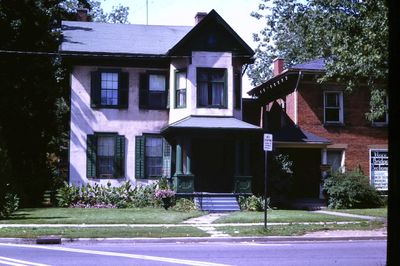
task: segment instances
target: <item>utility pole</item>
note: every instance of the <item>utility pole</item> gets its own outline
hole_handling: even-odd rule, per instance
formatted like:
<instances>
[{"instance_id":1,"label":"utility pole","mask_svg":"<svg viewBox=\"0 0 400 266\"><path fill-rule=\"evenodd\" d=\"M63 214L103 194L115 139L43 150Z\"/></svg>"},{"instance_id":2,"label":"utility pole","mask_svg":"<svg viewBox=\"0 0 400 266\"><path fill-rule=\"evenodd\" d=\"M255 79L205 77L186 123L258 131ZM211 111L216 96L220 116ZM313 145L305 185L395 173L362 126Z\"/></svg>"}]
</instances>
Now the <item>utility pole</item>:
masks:
<instances>
[{"instance_id":1,"label":"utility pole","mask_svg":"<svg viewBox=\"0 0 400 266\"><path fill-rule=\"evenodd\" d=\"M148 0L146 0L146 25L148 25Z\"/></svg>"}]
</instances>

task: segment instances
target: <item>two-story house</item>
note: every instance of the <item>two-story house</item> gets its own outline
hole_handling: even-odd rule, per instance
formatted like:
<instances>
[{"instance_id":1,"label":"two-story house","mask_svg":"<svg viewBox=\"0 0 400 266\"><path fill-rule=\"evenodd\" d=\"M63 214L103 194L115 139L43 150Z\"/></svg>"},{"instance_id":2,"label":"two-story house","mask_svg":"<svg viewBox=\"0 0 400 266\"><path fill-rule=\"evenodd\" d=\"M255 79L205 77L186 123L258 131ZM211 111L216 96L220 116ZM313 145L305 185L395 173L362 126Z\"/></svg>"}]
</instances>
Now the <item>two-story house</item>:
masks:
<instances>
[{"instance_id":1,"label":"two-story house","mask_svg":"<svg viewBox=\"0 0 400 266\"><path fill-rule=\"evenodd\" d=\"M274 146L277 152L287 154L294 163L293 191L291 196L295 198L323 198L321 187L322 177L329 171L341 171L350 170L359 167L365 175L370 176L371 183L379 190L388 191L388 133L387 129L388 119L387 114L377 121L371 122L366 119L365 114L369 109L370 94L367 85L362 85L351 93L346 93L343 85L333 82L317 83L318 78L325 72L324 59L319 59L301 64L284 69L284 60L279 58L273 61L273 77L266 82L251 90L249 94L256 98L262 109L260 120L264 129L273 133Z\"/></svg>"},{"instance_id":2,"label":"two-story house","mask_svg":"<svg viewBox=\"0 0 400 266\"><path fill-rule=\"evenodd\" d=\"M261 137L262 128L242 121L242 97L241 79L243 74L242 67L253 62L254 52L220 16L216 10L207 13L198 13L195 18L196 24L192 26L181 26L114 24L79 21L62 21L63 40L59 50L70 69L71 108L69 162L69 183L76 185L91 183L119 185L127 180L135 184L145 184L163 177L172 178L177 192L251 192L252 171L251 148L253 136Z\"/></svg>"}]
</instances>

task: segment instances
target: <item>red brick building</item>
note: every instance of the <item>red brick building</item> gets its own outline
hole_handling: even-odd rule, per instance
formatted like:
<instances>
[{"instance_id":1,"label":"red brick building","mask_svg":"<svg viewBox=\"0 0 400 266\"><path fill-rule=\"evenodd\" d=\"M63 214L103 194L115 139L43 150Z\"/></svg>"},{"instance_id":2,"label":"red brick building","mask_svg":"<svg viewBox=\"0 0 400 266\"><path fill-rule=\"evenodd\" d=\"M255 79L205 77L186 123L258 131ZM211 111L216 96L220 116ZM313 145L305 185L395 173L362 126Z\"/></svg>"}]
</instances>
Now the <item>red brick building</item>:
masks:
<instances>
[{"instance_id":1,"label":"red brick building","mask_svg":"<svg viewBox=\"0 0 400 266\"><path fill-rule=\"evenodd\" d=\"M273 134L275 152L288 154L290 159L294 162L294 184L291 196L295 198L323 198L322 191L320 187L322 178L327 171L345 171L359 167L365 175L369 176L372 184L379 190L387 191L388 160L388 118L387 114L377 121L371 122L366 119L365 114L369 109L370 94L368 87L361 87L350 93L345 92L345 86L335 83L318 83L317 79L325 72L325 65L323 59L296 65L287 69L283 69L283 59L275 59L274 64L274 77L249 92L250 95L256 98L261 109L260 116L260 122L265 130Z\"/></svg>"}]
</instances>

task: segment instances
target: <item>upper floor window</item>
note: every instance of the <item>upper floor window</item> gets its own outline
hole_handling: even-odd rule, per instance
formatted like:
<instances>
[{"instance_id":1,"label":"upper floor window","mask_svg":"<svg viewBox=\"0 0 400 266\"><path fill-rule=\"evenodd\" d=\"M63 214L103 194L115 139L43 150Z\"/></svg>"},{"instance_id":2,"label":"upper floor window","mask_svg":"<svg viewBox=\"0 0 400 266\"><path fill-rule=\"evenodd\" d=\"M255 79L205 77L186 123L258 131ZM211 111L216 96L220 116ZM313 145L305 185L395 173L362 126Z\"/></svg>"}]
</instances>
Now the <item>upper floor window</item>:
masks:
<instances>
[{"instance_id":1,"label":"upper floor window","mask_svg":"<svg viewBox=\"0 0 400 266\"><path fill-rule=\"evenodd\" d=\"M119 178L124 176L125 147L125 137L115 134L110 133L106 133L102 134L97 133L95 134L87 136L87 174L88 178Z\"/></svg>"},{"instance_id":2,"label":"upper floor window","mask_svg":"<svg viewBox=\"0 0 400 266\"><path fill-rule=\"evenodd\" d=\"M324 123L330 124L329 123L335 124L342 123L343 123L343 92L337 91L328 91L324 92Z\"/></svg>"},{"instance_id":3,"label":"upper floor window","mask_svg":"<svg viewBox=\"0 0 400 266\"><path fill-rule=\"evenodd\" d=\"M388 110L387 112L388 104L388 98L386 95L383 99L384 107L385 105L386 110L383 114L383 115L376 119L372 122L374 126L386 126L388 123Z\"/></svg>"},{"instance_id":4,"label":"upper floor window","mask_svg":"<svg viewBox=\"0 0 400 266\"><path fill-rule=\"evenodd\" d=\"M226 69L210 68L197 68L197 103L198 107L224 108L226 107L226 96L227 92L226 85Z\"/></svg>"},{"instance_id":5,"label":"upper floor window","mask_svg":"<svg viewBox=\"0 0 400 266\"><path fill-rule=\"evenodd\" d=\"M242 82L241 75L241 69L236 69L234 72L234 84L233 82L234 87L235 101L234 101L236 110L241 108L242 96L242 87L241 80Z\"/></svg>"},{"instance_id":6,"label":"upper floor window","mask_svg":"<svg viewBox=\"0 0 400 266\"><path fill-rule=\"evenodd\" d=\"M163 109L167 108L168 83L168 77L167 73L163 72L150 72L148 73L144 73L140 75L139 94L139 104L140 108L149 109Z\"/></svg>"},{"instance_id":7,"label":"upper floor window","mask_svg":"<svg viewBox=\"0 0 400 266\"><path fill-rule=\"evenodd\" d=\"M187 72L181 70L176 72L175 77L175 107L178 108L182 108L186 107L187 84Z\"/></svg>"},{"instance_id":8,"label":"upper floor window","mask_svg":"<svg viewBox=\"0 0 400 266\"><path fill-rule=\"evenodd\" d=\"M128 96L129 78L128 73L117 70L99 70L91 73L91 107L120 108L128 108Z\"/></svg>"}]
</instances>

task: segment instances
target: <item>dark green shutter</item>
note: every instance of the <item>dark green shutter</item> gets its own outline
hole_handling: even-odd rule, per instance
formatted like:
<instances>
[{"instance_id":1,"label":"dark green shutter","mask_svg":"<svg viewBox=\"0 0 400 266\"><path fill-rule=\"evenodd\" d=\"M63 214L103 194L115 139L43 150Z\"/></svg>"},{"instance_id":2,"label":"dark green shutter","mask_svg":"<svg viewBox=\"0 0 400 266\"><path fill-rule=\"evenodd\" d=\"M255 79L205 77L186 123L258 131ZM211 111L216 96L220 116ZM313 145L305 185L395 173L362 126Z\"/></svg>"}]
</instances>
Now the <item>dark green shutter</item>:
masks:
<instances>
[{"instance_id":1,"label":"dark green shutter","mask_svg":"<svg viewBox=\"0 0 400 266\"><path fill-rule=\"evenodd\" d=\"M129 73L127 72L122 72L120 73L119 74L119 100L118 104L120 108L128 108L129 96Z\"/></svg>"},{"instance_id":2,"label":"dark green shutter","mask_svg":"<svg viewBox=\"0 0 400 266\"><path fill-rule=\"evenodd\" d=\"M95 135L87 135L87 178L95 178L96 176L96 166L97 148L97 139Z\"/></svg>"},{"instance_id":3,"label":"dark green shutter","mask_svg":"<svg viewBox=\"0 0 400 266\"><path fill-rule=\"evenodd\" d=\"M125 169L125 136L117 135L116 134L115 141L115 155L114 160L115 172L115 176L116 178L120 178L124 177Z\"/></svg>"},{"instance_id":4,"label":"dark green shutter","mask_svg":"<svg viewBox=\"0 0 400 266\"><path fill-rule=\"evenodd\" d=\"M144 164L145 158L145 137L143 136L136 136L135 139L135 176L137 179L141 179L145 178L145 168Z\"/></svg>"},{"instance_id":5,"label":"dark green shutter","mask_svg":"<svg viewBox=\"0 0 400 266\"><path fill-rule=\"evenodd\" d=\"M163 172L163 177L171 177L171 146L163 137L163 167L162 174Z\"/></svg>"},{"instance_id":6,"label":"dark green shutter","mask_svg":"<svg viewBox=\"0 0 400 266\"><path fill-rule=\"evenodd\" d=\"M101 72L97 71L93 71L92 73L91 71L91 92L90 96L91 100L91 107L96 107L100 106L101 102Z\"/></svg>"},{"instance_id":7,"label":"dark green shutter","mask_svg":"<svg viewBox=\"0 0 400 266\"><path fill-rule=\"evenodd\" d=\"M147 109L148 107L148 75L144 73L140 73L139 76L139 108Z\"/></svg>"}]
</instances>

